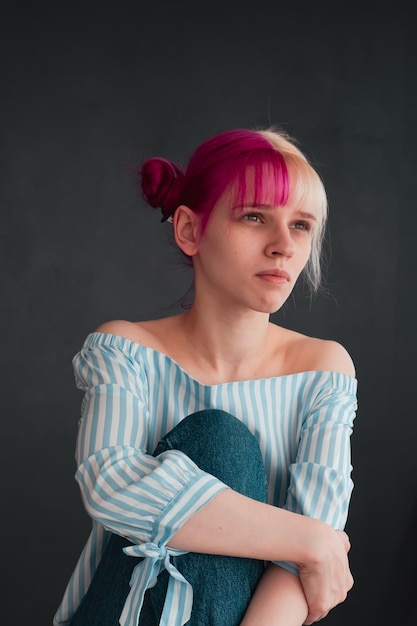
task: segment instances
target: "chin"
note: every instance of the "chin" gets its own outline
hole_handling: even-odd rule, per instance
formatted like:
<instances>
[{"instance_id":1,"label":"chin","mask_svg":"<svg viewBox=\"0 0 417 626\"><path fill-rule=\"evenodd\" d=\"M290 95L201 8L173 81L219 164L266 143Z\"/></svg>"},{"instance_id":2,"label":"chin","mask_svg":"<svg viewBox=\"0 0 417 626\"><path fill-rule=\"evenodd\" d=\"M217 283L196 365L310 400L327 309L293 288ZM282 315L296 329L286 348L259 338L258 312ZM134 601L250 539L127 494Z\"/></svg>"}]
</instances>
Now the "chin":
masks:
<instances>
[{"instance_id":1,"label":"chin","mask_svg":"<svg viewBox=\"0 0 417 626\"><path fill-rule=\"evenodd\" d=\"M263 304L265 305L260 305L256 310L262 313L273 314L279 311L285 303L287 299L286 297L284 300L283 298L280 302L268 303Z\"/></svg>"},{"instance_id":2,"label":"chin","mask_svg":"<svg viewBox=\"0 0 417 626\"><path fill-rule=\"evenodd\" d=\"M271 314L278 312L283 306L288 299L292 292L292 290L281 290L280 292L273 294L269 294L269 297L265 297L265 294L258 299L257 303L254 308L260 312Z\"/></svg>"}]
</instances>

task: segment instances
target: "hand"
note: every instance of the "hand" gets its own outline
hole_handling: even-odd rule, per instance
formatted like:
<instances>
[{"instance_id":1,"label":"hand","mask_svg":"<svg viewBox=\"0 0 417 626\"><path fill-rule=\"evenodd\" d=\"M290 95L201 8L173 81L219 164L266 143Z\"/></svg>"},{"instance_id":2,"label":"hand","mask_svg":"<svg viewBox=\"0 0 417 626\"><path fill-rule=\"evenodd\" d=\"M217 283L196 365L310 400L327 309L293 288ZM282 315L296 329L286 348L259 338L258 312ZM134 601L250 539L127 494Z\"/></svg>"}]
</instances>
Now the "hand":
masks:
<instances>
[{"instance_id":1,"label":"hand","mask_svg":"<svg viewBox=\"0 0 417 626\"><path fill-rule=\"evenodd\" d=\"M350 549L350 542L346 533L342 531L336 531L325 525L321 530L315 549L316 554L309 563L299 565L300 579L308 606L308 615L304 623L307 626L324 618L333 607L345 600L348 592L353 587L353 578L349 568L347 555Z\"/></svg>"}]
</instances>

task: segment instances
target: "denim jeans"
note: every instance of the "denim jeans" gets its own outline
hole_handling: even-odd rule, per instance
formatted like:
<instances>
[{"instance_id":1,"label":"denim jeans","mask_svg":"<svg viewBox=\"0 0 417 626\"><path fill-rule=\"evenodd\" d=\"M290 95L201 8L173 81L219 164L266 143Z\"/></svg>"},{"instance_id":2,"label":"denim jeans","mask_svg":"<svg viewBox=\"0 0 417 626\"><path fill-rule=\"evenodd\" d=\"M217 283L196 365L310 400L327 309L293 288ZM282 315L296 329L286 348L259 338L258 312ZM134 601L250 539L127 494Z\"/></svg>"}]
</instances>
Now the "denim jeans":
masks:
<instances>
[{"instance_id":1,"label":"denim jeans","mask_svg":"<svg viewBox=\"0 0 417 626\"><path fill-rule=\"evenodd\" d=\"M198 412L186 417L161 440L154 452L154 457L166 450L175 449L183 451L203 470L215 476L234 490L261 502L266 502L266 480L262 457L257 441L244 424L233 416L223 411L210 409ZM192 614L186 626L239 626L257 583L264 570L264 562L259 560L197 553L188 553L183 555L172 557L173 563L193 587L194 596ZM118 620L130 589L129 583L133 568L137 565L138 560L124 554L121 548L131 545L129 541L117 535L111 535L90 586L71 622L71 626L118 626ZM168 581L168 575L165 569L158 577L157 584L146 592L138 626L158 626L164 602Z\"/></svg>"}]
</instances>

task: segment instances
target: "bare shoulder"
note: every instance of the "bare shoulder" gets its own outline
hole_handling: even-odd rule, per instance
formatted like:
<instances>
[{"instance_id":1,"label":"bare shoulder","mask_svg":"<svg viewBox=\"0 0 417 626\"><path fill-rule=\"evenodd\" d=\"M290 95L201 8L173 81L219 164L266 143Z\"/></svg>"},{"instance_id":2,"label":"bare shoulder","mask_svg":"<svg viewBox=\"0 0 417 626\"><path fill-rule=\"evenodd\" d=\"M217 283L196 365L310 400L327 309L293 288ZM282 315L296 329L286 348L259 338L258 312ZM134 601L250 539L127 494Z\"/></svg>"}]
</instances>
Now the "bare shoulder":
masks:
<instances>
[{"instance_id":1,"label":"bare shoulder","mask_svg":"<svg viewBox=\"0 0 417 626\"><path fill-rule=\"evenodd\" d=\"M303 349L311 364L310 369L336 372L348 375L353 377L356 375L354 363L349 353L344 346L337 342L332 340L327 340L309 337L305 337L301 340L303 345Z\"/></svg>"},{"instance_id":2,"label":"bare shoulder","mask_svg":"<svg viewBox=\"0 0 417 626\"><path fill-rule=\"evenodd\" d=\"M163 338L166 333L164 331L171 327L173 318L158 319L140 322L135 322L124 320L114 320L103 323L95 329L95 332L116 335L154 349L159 350L163 349Z\"/></svg>"},{"instance_id":3,"label":"bare shoulder","mask_svg":"<svg viewBox=\"0 0 417 626\"><path fill-rule=\"evenodd\" d=\"M116 335L130 340L137 341L140 334L137 323L125 320L112 320L104 323L99 326L95 329L95 332Z\"/></svg>"},{"instance_id":4,"label":"bare shoulder","mask_svg":"<svg viewBox=\"0 0 417 626\"><path fill-rule=\"evenodd\" d=\"M355 369L353 361L349 353L341 344L336 341L311 337L282 327L278 327L276 336L278 341L278 345L285 346L284 353L285 364L284 369L288 369L292 372L303 371L328 371L340 373L355 377Z\"/></svg>"}]
</instances>

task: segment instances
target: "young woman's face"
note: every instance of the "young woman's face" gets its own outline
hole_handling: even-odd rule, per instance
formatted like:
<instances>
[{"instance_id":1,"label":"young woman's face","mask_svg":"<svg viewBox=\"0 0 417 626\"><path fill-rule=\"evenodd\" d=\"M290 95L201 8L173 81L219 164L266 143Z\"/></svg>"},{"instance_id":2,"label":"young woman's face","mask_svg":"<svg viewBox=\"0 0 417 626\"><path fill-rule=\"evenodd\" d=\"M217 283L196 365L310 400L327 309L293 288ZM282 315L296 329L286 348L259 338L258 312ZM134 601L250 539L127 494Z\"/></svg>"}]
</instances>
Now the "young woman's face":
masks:
<instances>
[{"instance_id":1,"label":"young woman's face","mask_svg":"<svg viewBox=\"0 0 417 626\"><path fill-rule=\"evenodd\" d=\"M227 202L220 202L213 210L204 233L198 243L198 251L194 258L196 292L198 296L199 289L220 301L223 306L231 306L268 313L275 312L282 306L289 296L310 255L312 234L316 221L315 215L306 212L298 206L289 205L282 207L262 206L246 207L231 212Z\"/></svg>"}]
</instances>

